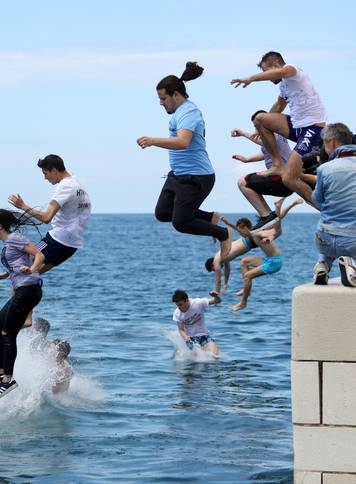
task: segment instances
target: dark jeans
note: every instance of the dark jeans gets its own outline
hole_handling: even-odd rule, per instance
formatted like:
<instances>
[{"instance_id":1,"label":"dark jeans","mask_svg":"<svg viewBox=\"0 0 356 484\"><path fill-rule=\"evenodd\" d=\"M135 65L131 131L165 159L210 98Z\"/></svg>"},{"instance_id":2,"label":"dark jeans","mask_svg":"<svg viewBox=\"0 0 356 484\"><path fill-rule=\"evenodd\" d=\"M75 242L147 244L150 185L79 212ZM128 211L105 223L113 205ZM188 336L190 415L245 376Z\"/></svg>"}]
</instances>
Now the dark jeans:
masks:
<instances>
[{"instance_id":1,"label":"dark jeans","mask_svg":"<svg viewBox=\"0 0 356 484\"><path fill-rule=\"evenodd\" d=\"M213 213L200 210L200 206L211 191L215 182L215 175L176 175L171 171L168 175L158 200L155 211L155 215L158 220L162 222L171 222L177 231L190 234L210 236L216 238L220 241L225 241L228 237L227 229L211 223Z\"/></svg>"},{"instance_id":2,"label":"dark jeans","mask_svg":"<svg viewBox=\"0 0 356 484\"><path fill-rule=\"evenodd\" d=\"M29 313L40 301L42 297L42 290L40 285L32 285L28 286L23 286L15 289L14 295L10 299L0 311L0 367L4 369L4 374L12 375L17 353L16 337L23 325ZM1 334L4 331L6 335Z\"/></svg>"}]
</instances>

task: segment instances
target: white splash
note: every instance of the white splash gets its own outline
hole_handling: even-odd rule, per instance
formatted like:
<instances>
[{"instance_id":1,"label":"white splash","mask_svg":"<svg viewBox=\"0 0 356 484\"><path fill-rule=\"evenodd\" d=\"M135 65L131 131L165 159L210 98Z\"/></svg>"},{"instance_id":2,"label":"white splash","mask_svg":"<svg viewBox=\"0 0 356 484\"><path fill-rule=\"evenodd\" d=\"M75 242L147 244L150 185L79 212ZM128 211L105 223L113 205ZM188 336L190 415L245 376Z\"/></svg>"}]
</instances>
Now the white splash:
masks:
<instances>
[{"instance_id":1,"label":"white splash","mask_svg":"<svg viewBox=\"0 0 356 484\"><path fill-rule=\"evenodd\" d=\"M0 420L16 416L23 417L36 414L41 412L44 404L77 408L92 408L105 401L105 395L103 390L97 382L95 382L96 393L92 394L93 380L75 374L72 378L68 390L54 395L52 389L61 371L51 353L47 350L34 349L32 344L34 337L31 329L22 330L17 339L18 352L14 370L14 374L18 387L0 399Z\"/></svg>"},{"instance_id":2,"label":"white splash","mask_svg":"<svg viewBox=\"0 0 356 484\"><path fill-rule=\"evenodd\" d=\"M178 331L170 331L165 333L167 337L173 344L175 349L174 356L174 360L179 361L204 362L212 362L218 359L223 355L220 353L216 355L209 351L206 351L199 346L201 345L195 344L193 350L189 349L180 335Z\"/></svg>"}]
</instances>

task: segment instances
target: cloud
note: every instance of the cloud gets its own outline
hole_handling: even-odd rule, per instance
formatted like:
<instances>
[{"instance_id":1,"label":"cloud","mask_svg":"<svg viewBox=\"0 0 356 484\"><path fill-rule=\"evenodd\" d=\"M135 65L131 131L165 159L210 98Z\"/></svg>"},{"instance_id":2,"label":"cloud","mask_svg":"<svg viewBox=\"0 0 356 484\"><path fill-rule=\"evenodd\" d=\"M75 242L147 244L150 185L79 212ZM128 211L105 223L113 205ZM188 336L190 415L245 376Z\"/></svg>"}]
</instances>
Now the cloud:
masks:
<instances>
[{"instance_id":1,"label":"cloud","mask_svg":"<svg viewBox=\"0 0 356 484\"><path fill-rule=\"evenodd\" d=\"M121 83L136 82L151 85L160 76L164 76L170 73L180 74L187 60L197 60L207 69L212 76L227 75L239 71L243 74L251 70L251 66L255 66L261 55L261 49L234 47L225 48L146 52L125 52L85 50L62 50L12 51L0 51L0 68L1 72L0 85L9 86L33 83L39 83L46 84L56 82L110 82ZM290 59L294 62L329 59L333 57L350 57L355 55L353 51L322 49L306 50L296 50L283 52L285 58Z\"/></svg>"}]
</instances>

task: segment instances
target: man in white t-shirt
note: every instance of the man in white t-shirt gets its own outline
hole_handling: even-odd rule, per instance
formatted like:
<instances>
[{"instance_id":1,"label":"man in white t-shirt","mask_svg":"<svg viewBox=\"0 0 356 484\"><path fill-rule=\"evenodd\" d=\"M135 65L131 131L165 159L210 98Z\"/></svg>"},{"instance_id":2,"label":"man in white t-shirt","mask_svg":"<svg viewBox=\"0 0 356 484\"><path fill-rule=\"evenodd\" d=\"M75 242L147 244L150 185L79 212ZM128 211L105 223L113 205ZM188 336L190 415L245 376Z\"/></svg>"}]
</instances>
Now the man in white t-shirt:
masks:
<instances>
[{"instance_id":1,"label":"man in white t-shirt","mask_svg":"<svg viewBox=\"0 0 356 484\"><path fill-rule=\"evenodd\" d=\"M32 208L25 203L19 194L9 196L9 203L41 221L46 224L51 223L52 228L39 243L38 247L45 256L44 265L39 272L43 273L60 264L73 255L77 249L82 247L83 243L83 234L89 220L91 208L91 204L88 195L78 180L67 171L61 157L51 154L39 160L37 164L42 170L44 177L52 184L57 186L46 210L42 211Z\"/></svg>"},{"instance_id":2,"label":"man in white t-shirt","mask_svg":"<svg viewBox=\"0 0 356 484\"><path fill-rule=\"evenodd\" d=\"M216 291L211 291L209 294L213 297L209 298L201 298L189 299L188 294L184 291L180 290L176 290L172 296L172 300L176 305L177 307L173 314L173 320L177 322L178 329L181 336L192 351L195 343L201 346L203 350L210 351L217 356L218 352L218 349L214 339L211 338L209 331L205 324L204 312L210 304L216 304L221 302L221 299Z\"/></svg>"},{"instance_id":3,"label":"man in white t-shirt","mask_svg":"<svg viewBox=\"0 0 356 484\"><path fill-rule=\"evenodd\" d=\"M280 53L271 51L264 55L258 65L263 72L248 77L234 79L230 82L237 87L241 85L245 87L254 82L268 80L280 85L280 95L268 113L262 113L256 116L254 124L262 140L263 144L270 154L272 159L272 166L265 174L277 174L282 176L282 181L287 187L296 192L312 205L312 188L304 181L302 156L311 151L314 146L319 146L322 142L320 133L326 122L326 115L324 107L316 91L307 74L296 65L286 64ZM278 133L296 143L286 166L284 166L279 152L274 133ZM289 104L290 116L281 113Z\"/></svg>"}]
</instances>

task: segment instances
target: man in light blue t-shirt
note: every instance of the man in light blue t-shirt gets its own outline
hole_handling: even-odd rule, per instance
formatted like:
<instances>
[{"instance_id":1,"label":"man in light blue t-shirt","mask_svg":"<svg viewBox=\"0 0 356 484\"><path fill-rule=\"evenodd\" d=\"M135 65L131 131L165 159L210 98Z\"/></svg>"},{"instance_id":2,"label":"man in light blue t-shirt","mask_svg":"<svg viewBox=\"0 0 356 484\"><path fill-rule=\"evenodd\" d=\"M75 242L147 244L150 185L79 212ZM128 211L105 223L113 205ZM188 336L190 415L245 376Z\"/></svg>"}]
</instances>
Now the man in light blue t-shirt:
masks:
<instances>
[{"instance_id":1,"label":"man in light blue t-shirt","mask_svg":"<svg viewBox=\"0 0 356 484\"><path fill-rule=\"evenodd\" d=\"M177 231L197 235L202 235L214 237L220 241L222 258L226 258L229 252L231 244L231 238L227 229L217 225L218 216L211 212L200 210L200 206L211 191L215 182L215 174L206 150L204 121L201 113L195 104L189 101L184 82L197 78L202 74L203 69L195 63L188 62L185 70L180 78L172 75L164 78L157 84L157 91L161 104L172 117L169 124L170 138L160 138L144 136L138 138L137 142L141 148L152 146L168 149L171 170L168 175L158 200L155 211L155 215L158 220L164 222L171 222Z\"/></svg>"}]
</instances>

